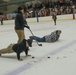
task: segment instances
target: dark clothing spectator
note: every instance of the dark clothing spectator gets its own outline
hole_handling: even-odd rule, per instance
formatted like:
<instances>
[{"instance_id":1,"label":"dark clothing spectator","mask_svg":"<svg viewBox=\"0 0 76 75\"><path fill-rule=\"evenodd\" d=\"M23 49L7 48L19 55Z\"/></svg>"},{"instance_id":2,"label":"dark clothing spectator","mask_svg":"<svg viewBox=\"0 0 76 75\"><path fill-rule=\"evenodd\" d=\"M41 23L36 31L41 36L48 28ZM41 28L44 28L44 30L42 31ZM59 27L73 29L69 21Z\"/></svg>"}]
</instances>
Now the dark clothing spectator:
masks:
<instances>
[{"instance_id":1,"label":"dark clothing spectator","mask_svg":"<svg viewBox=\"0 0 76 75\"><path fill-rule=\"evenodd\" d=\"M53 11L52 18L54 21L54 22L56 26L57 15L56 17L56 12L54 12Z\"/></svg>"},{"instance_id":2,"label":"dark clothing spectator","mask_svg":"<svg viewBox=\"0 0 76 75\"><path fill-rule=\"evenodd\" d=\"M3 25L3 17L1 20L1 25Z\"/></svg>"},{"instance_id":3,"label":"dark clothing spectator","mask_svg":"<svg viewBox=\"0 0 76 75\"><path fill-rule=\"evenodd\" d=\"M3 17L0 17L1 25L3 25Z\"/></svg>"}]
</instances>

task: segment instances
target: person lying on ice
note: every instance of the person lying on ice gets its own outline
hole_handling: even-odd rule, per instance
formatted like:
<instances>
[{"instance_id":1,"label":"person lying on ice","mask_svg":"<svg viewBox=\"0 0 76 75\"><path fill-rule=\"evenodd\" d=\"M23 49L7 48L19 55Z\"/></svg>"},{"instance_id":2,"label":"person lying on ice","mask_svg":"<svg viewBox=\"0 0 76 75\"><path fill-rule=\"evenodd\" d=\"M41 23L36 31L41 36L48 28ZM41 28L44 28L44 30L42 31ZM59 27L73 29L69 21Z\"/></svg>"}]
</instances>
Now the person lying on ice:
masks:
<instances>
[{"instance_id":1,"label":"person lying on ice","mask_svg":"<svg viewBox=\"0 0 76 75\"><path fill-rule=\"evenodd\" d=\"M48 35L43 36L43 37L31 36L30 35L30 39L35 40L39 42L55 42L59 39L61 32L61 30L55 30L55 31Z\"/></svg>"},{"instance_id":2,"label":"person lying on ice","mask_svg":"<svg viewBox=\"0 0 76 75\"><path fill-rule=\"evenodd\" d=\"M14 44L10 44L7 48L1 49L0 50L0 56L3 54L7 53L11 53L16 52L17 56L17 59L20 61L24 60L20 58L20 53L24 51L26 55L26 56L30 56L28 54L29 46L32 47L32 40L31 39L25 40L27 39L23 39L20 43Z\"/></svg>"}]
</instances>

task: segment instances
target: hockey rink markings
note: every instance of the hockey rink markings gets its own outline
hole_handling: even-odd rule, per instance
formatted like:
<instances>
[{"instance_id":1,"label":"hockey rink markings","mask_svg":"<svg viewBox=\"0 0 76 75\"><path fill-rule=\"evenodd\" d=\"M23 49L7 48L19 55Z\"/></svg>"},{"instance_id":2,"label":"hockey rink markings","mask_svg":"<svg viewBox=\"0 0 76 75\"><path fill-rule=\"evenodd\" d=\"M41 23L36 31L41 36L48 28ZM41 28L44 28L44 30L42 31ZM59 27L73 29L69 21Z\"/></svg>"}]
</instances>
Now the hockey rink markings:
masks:
<instances>
[{"instance_id":1,"label":"hockey rink markings","mask_svg":"<svg viewBox=\"0 0 76 75\"><path fill-rule=\"evenodd\" d=\"M51 55L51 56L56 54L64 50L69 47L74 45L75 43L76 45L76 40L73 41L63 46L56 49L55 49L47 54L41 57L36 59L37 60L34 60L26 64L25 64L22 66L16 69L11 72L10 72L7 74L4 75L17 75L22 72L27 70L32 67L34 67L32 66L44 60L44 58L45 60L47 56Z\"/></svg>"}]
</instances>

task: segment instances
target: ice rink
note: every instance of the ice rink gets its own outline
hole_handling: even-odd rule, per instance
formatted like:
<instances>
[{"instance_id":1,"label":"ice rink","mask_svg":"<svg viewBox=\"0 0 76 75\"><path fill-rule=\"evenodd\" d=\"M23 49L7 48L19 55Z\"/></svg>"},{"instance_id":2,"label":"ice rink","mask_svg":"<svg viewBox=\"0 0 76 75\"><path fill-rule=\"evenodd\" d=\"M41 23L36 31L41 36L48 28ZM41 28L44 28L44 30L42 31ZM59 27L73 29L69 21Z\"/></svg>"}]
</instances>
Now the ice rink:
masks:
<instances>
[{"instance_id":1,"label":"ice rink","mask_svg":"<svg viewBox=\"0 0 76 75\"><path fill-rule=\"evenodd\" d=\"M42 46L38 46L36 42L34 40L33 45L34 46L30 47L29 54L31 54L31 57L26 57L24 52L22 53L21 54L21 59L22 57L23 61L18 61L16 55L16 53L4 54L0 57L0 75L76 75L76 20L60 20L62 21L57 21L57 25L55 26L53 22L54 21L48 22L31 23L28 23L28 24L30 27L34 35L41 37L45 35L47 35L54 31L54 30L58 30L57 29L62 31L61 35L58 41L54 43L46 43L38 42L43 45ZM7 24L9 25L0 25L0 49L5 48L11 43L16 43L17 41L17 36L14 30L14 24L9 24L11 25ZM27 40L31 34L29 30L25 28L25 32L26 38ZM32 56L36 57L32 59ZM51 58L48 58L49 57Z\"/></svg>"}]
</instances>

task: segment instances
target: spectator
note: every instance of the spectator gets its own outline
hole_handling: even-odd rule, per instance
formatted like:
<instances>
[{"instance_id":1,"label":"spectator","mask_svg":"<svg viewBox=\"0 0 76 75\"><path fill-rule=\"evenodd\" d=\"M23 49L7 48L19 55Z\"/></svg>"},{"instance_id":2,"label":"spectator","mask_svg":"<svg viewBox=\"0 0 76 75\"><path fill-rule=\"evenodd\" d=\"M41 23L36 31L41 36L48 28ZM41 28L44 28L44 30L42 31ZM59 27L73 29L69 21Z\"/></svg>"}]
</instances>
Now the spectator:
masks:
<instances>
[{"instance_id":1,"label":"spectator","mask_svg":"<svg viewBox=\"0 0 76 75\"><path fill-rule=\"evenodd\" d=\"M0 17L1 25L3 25L3 17Z\"/></svg>"},{"instance_id":2,"label":"spectator","mask_svg":"<svg viewBox=\"0 0 76 75\"><path fill-rule=\"evenodd\" d=\"M55 24L56 26L57 15L56 17L56 12L54 11L52 15L52 20L53 18Z\"/></svg>"}]
</instances>

